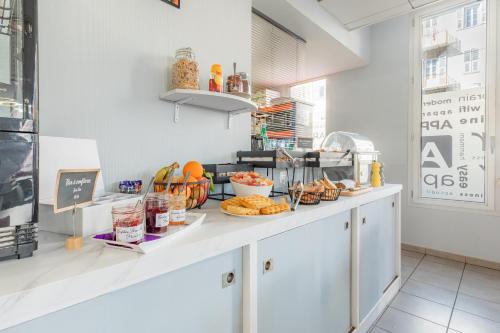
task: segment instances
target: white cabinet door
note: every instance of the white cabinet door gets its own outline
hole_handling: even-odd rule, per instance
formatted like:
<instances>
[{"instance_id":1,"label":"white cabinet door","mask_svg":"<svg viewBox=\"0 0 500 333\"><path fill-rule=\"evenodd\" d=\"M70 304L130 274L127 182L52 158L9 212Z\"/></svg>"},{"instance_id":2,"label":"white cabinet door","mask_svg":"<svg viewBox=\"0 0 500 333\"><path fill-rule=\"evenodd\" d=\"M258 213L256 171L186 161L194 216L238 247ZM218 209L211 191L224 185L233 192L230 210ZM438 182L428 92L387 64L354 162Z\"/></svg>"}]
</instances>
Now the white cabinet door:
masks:
<instances>
[{"instance_id":1,"label":"white cabinet door","mask_svg":"<svg viewBox=\"0 0 500 333\"><path fill-rule=\"evenodd\" d=\"M381 297L396 275L396 256L395 234L396 230L395 219L394 197L392 196L361 206L359 210L361 222L360 228L359 261L359 293L360 319L363 320Z\"/></svg>"},{"instance_id":2,"label":"white cabinet door","mask_svg":"<svg viewBox=\"0 0 500 333\"><path fill-rule=\"evenodd\" d=\"M25 323L6 330L1 333L37 333L41 332L62 333L86 333L90 332L109 333L136 333L140 332L157 333L235 333L242 332L242 249L236 250L161 276L97 298ZM235 280L233 284L223 288L222 274L234 271Z\"/></svg>"},{"instance_id":3,"label":"white cabinet door","mask_svg":"<svg viewBox=\"0 0 500 333\"><path fill-rule=\"evenodd\" d=\"M382 295L382 291L379 286L381 285L380 276L380 228L378 228L378 212L379 206L378 202L373 202L368 204L361 206L359 210L361 222L359 229L360 234L359 241L359 307L360 321L362 321L374 306Z\"/></svg>"},{"instance_id":4,"label":"white cabinet door","mask_svg":"<svg viewBox=\"0 0 500 333\"><path fill-rule=\"evenodd\" d=\"M379 204L381 205L379 212L380 214L379 228L381 229L380 234L381 239L380 244L382 250L381 257L381 270L380 287L384 291L393 281L396 275L396 247L395 240L396 242L395 198L391 196L380 200Z\"/></svg>"},{"instance_id":5,"label":"white cabinet door","mask_svg":"<svg viewBox=\"0 0 500 333\"><path fill-rule=\"evenodd\" d=\"M267 239L260 241L258 247L258 256L261 267L258 271L258 333L275 333L280 332L295 333L313 332L318 333L329 332L344 333L350 329L350 249L351 237L350 212L345 212L334 217L330 217Z\"/></svg>"}]
</instances>

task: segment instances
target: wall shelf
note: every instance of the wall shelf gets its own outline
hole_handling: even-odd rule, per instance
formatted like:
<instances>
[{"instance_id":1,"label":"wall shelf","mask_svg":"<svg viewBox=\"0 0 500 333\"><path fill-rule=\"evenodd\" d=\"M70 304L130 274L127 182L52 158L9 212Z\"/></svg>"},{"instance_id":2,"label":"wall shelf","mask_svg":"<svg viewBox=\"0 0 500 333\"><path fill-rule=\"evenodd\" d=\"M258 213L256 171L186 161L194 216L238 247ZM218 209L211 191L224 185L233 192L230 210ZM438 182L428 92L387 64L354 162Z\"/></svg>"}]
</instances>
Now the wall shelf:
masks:
<instances>
[{"instance_id":1,"label":"wall shelf","mask_svg":"<svg viewBox=\"0 0 500 333\"><path fill-rule=\"evenodd\" d=\"M174 89L161 94L159 99L174 104L174 123L179 122L181 105L188 105L202 108L213 111L226 113L228 117L228 121L227 125L230 129L233 116L244 113L255 112L257 111L257 106L249 100L242 97L224 93L219 93L201 90L183 89Z\"/></svg>"}]
</instances>

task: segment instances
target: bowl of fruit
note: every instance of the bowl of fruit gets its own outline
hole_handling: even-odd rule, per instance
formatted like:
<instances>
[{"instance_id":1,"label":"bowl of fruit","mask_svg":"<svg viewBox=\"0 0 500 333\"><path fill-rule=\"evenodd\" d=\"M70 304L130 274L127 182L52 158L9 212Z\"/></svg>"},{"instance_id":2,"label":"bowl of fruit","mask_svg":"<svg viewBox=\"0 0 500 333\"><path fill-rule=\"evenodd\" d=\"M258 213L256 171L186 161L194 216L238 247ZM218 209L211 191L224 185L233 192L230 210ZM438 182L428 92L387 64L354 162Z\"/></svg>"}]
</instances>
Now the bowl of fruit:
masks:
<instances>
[{"instance_id":1,"label":"bowl of fruit","mask_svg":"<svg viewBox=\"0 0 500 333\"><path fill-rule=\"evenodd\" d=\"M238 172L230 178L230 180L234 193L238 196L248 196L258 194L267 197L269 196L272 190L273 186L273 182L265 177L256 172Z\"/></svg>"},{"instance_id":2,"label":"bowl of fruit","mask_svg":"<svg viewBox=\"0 0 500 333\"><path fill-rule=\"evenodd\" d=\"M167 190L167 181L171 173L174 173L179 167L179 163L174 163L169 166L163 168L158 171L155 178L154 187L155 192L159 192L168 191L169 194L174 195L178 195L183 188L184 183L185 181L184 193L186 200L186 209L201 208L203 204L207 201L210 190L213 185L209 175L204 170L202 165L196 161L189 161L183 166L182 175L171 177L171 183L169 188Z\"/></svg>"}]
</instances>

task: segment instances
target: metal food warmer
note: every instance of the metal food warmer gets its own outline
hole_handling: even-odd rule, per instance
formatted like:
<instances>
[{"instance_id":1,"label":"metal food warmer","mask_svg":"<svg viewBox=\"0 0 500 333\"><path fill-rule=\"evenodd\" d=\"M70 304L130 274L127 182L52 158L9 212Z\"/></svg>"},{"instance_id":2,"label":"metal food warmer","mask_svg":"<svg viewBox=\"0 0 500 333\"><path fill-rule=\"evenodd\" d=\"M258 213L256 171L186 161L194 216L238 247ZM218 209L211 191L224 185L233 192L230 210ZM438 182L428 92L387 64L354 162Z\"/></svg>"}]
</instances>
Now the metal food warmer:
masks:
<instances>
[{"instance_id":1,"label":"metal food warmer","mask_svg":"<svg viewBox=\"0 0 500 333\"><path fill-rule=\"evenodd\" d=\"M319 168L321 173L325 173L328 178L332 180L339 181L345 179L352 179L357 185L361 186L370 184L371 166L372 162L378 160L379 152L375 150L373 142L366 137L356 133L344 132L339 131L330 133L323 142L320 151L308 152L305 157L305 161L306 167L311 167L314 179L314 169Z\"/></svg>"},{"instance_id":2,"label":"metal food warmer","mask_svg":"<svg viewBox=\"0 0 500 333\"><path fill-rule=\"evenodd\" d=\"M262 151L237 151L237 164L251 164L253 167L267 170L266 176L270 178L274 183L275 170L282 170L286 171L288 182L287 186L294 183L296 178L296 169L302 169L302 180L304 180L305 174L305 168L304 151L289 151L283 148L278 148L274 150ZM285 194L285 192L275 191L274 186L273 188L272 194L280 195L281 194Z\"/></svg>"}]
</instances>

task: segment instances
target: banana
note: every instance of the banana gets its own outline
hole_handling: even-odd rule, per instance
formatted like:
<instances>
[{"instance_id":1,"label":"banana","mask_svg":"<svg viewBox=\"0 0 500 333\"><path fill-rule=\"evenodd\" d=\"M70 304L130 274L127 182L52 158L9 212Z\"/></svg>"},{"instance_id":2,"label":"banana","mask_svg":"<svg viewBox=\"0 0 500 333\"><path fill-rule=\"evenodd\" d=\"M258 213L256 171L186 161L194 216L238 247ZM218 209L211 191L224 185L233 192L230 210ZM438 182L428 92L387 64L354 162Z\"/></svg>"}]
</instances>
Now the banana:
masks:
<instances>
[{"instance_id":1,"label":"banana","mask_svg":"<svg viewBox=\"0 0 500 333\"><path fill-rule=\"evenodd\" d=\"M155 183L161 183L166 181L171 173L175 172L176 169L180 167L178 163L176 162L175 162L170 165L162 168L156 172L154 180ZM155 185L155 192L159 192L164 190L164 186L160 185Z\"/></svg>"}]
</instances>

